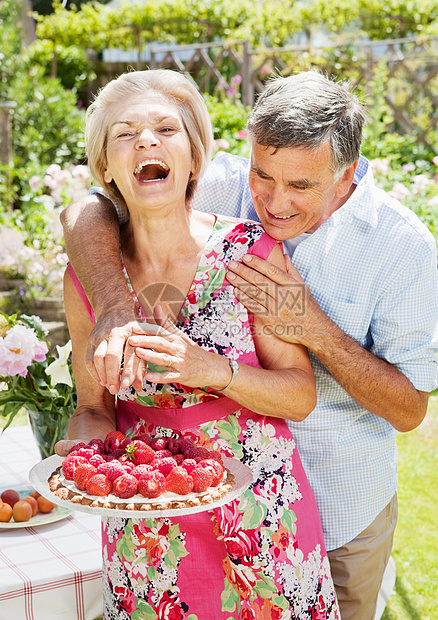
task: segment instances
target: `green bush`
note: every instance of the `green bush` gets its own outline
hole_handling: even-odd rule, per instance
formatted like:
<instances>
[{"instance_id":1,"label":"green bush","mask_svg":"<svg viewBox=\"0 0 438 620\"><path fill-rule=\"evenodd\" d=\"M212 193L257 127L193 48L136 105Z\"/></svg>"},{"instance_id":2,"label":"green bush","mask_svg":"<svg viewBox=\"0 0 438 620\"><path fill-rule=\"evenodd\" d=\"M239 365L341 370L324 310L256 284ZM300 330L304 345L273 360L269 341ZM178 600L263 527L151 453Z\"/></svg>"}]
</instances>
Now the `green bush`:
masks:
<instances>
[{"instance_id":1,"label":"green bush","mask_svg":"<svg viewBox=\"0 0 438 620\"><path fill-rule=\"evenodd\" d=\"M36 40L22 55L21 61L23 65L23 69L27 71L32 71L36 65L44 68L44 74L47 78L51 77L53 68L53 58L55 54L56 61L56 75L59 79L62 86L68 90L73 90L77 93L81 93L86 87L89 82L95 79L95 75L92 71L85 49L77 46L73 46L65 47L61 45L54 45L50 40Z\"/></svg>"},{"instance_id":2,"label":"green bush","mask_svg":"<svg viewBox=\"0 0 438 620\"><path fill-rule=\"evenodd\" d=\"M250 109L243 106L239 101L235 102L230 98L225 98L222 102L216 97L204 93L205 100L212 124L214 137L216 141L217 148L239 155L246 157L250 155L250 148L246 139L246 124ZM220 142L225 140L226 143Z\"/></svg>"}]
</instances>

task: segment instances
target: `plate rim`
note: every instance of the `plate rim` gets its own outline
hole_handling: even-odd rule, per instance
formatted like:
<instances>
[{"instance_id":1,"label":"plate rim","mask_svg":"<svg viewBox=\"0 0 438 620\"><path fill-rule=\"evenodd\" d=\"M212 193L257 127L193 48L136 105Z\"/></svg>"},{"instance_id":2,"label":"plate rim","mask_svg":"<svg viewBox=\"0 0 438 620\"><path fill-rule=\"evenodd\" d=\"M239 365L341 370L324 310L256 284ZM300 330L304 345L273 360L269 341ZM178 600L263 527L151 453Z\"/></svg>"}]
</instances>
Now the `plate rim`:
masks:
<instances>
[{"instance_id":1,"label":"plate rim","mask_svg":"<svg viewBox=\"0 0 438 620\"><path fill-rule=\"evenodd\" d=\"M87 513L104 517L127 518L173 518L213 510L231 502L239 497L246 491L253 481L252 471L248 466L236 458L223 456L224 465L236 476L236 470L242 469L243 482L234 486L231 490L220 498L208 504L202 504L198 506L174 509L145 511L139 510L128 510L110 509L102 507L95 507L79 504L73 504L68 500L63 500L56 496L49 488L48 480L41 480L40 470L50 470L49 474L45 473L47 477L62 464L64 457L54 455L34 465L29 473L29 481L37 491L61 507L65 507L72 511L76 510Z\"/></svg>"},{"instance_id":2,"label":"plate rim","mask_svg":"<svg viewBox=\"0 0 438 620\"><path fill-rule=\"evenodd\" d=\"M42 525L46 525L57 522L66 518L75 512L69 507L56 504L56 513L55 509L49 513L44 514L39 512L28 521L24 522L16 522L12 520L8 522L0 522L0 530L13 530L34 527L38 527ZM33 521L31 520L38 518L38 521Z\"/></svg>"}]
</instances>

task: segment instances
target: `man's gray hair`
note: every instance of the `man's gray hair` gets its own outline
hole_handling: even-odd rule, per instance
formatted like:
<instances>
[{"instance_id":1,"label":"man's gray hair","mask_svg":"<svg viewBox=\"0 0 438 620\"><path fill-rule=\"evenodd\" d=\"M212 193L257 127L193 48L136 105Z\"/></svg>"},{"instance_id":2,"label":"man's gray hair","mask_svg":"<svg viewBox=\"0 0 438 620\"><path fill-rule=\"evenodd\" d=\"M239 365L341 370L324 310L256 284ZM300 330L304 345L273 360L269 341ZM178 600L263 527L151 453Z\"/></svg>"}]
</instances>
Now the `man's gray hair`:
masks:
<instances>
[{"instance_id":1,"label":"man's gray hair","mask_svg":"<svg viewBox=\"0 0 438 620\"><path fill-rule=\"evenodd\" d=\"M260 96L249 117L248 130L250 138L260 145L276 149L287 148L302 148L313 150L329 140L332 150L332 169L336 176L341 176L343 172L359 158L363 127L366 120L365 108L359 100L351 91L349 83L345 81L334 81L315 71L307 71L285 78L279 77L272 80Z\"/></svg>"}]
</instances>

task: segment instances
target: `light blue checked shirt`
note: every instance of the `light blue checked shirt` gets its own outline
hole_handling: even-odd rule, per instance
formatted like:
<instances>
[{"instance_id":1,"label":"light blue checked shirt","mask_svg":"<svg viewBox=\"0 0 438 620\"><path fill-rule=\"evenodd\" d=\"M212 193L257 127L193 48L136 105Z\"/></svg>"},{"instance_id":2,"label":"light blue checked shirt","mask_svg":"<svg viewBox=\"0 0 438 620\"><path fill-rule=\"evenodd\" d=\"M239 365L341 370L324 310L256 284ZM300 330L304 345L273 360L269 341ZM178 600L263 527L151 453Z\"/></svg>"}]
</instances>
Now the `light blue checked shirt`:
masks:
<instances>
[{"instance_id":1,"label":"light blue checked shirt","mask_svg":"<svg viewBox=\"0 0 438 620\"><path fill-rule=\"evenodd\" d=\"M406 375L417 389L428 392L437 387L438 313L438 288L436 246L433 236L414 214L374 185L372 172L367 160L361 156L355 177L356 189L348 201L312 234L302 235L299 244L288 240L284 244L295 265L324 312L348 334L378 357L384 358ZM288 422L295 437L304 467L315 494L321 517L327 550L337 548L351 540L368 526L390 501L397 489L397 466L396 431L389 423L359 406L334 379L314 355L310 354L316 379L318 400L316 408L303 422ZM252 203L248 185L248 160L222 153L214 160L198 190L194 207L205 211L250 219L258 219Z\"/></svg>"},{"instance_id":2,"label":"light blue checked shirt","mask_svg":"<svg viewBox=\"0 0 438 620\"><path fill-rule=\"evenodd\" d=\"M356 189L348 201L312 234L304 234L297 239L284 242L285 247L324 312L348 334L378 357L384 358L406 375L417 389L428 392L437 387L438 313L438 289L436 245L432 235L414 214L375 186L369 162L361 156L355 177ZM338 548L354 538L369 525L390 501L397 489L397 464L396 431L389 423L359 406L333 378L314 355L310 355L316 379L318 400L315 410L302 422L288 422L295 437L304 467L315 494L321 517L327 550ZM248 185L249 160L228 154L219 154L212 163L197 191L193 207L204 211L257 220Z\"/></svg>"}]
</instances>

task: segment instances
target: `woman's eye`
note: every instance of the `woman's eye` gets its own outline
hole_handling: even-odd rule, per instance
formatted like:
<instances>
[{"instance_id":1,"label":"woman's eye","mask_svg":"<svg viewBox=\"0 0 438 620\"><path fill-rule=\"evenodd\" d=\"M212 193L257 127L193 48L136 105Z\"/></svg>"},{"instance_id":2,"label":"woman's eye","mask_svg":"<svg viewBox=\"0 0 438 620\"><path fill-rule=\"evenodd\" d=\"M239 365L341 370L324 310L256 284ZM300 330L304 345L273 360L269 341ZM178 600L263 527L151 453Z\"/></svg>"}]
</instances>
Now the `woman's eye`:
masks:
<instances>
[{"instance_id":1,"label":"woman's eye","mask_svg":"<svg viewBox=\"0 0 438 620\"><path fill-rule=\"evenodd\" d=\"M164 127L159 131L162 133L168 133L175 132L176 130L176 128L172 127Z\"/></svg>"}]
</instances>

